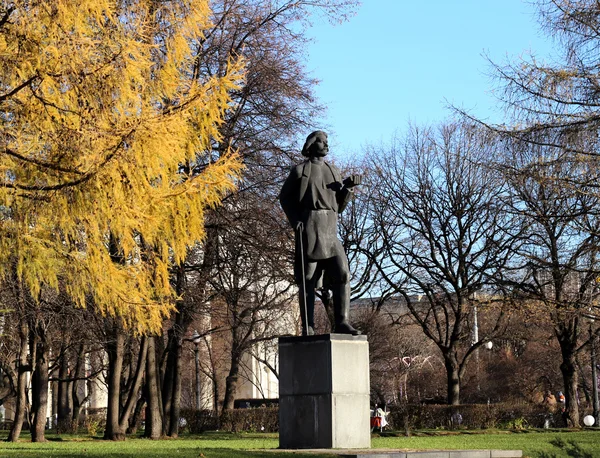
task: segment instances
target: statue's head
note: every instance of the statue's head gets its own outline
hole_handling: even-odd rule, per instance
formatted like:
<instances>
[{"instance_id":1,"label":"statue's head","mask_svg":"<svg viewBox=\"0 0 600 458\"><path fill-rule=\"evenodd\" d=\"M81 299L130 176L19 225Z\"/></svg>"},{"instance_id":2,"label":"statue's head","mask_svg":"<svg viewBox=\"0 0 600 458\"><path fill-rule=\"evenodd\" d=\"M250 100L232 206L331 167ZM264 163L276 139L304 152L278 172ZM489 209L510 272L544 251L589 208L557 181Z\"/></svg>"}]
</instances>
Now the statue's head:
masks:
<instances>
[{"instance_id":1,"label":"statue's head","mask_svg":"<svg viewBox=\"0 0 600 458\"><path fill-rule=\"evenodd\" d=\"M322 131L313 131L307 138L302 150L302 155L306 157L325 157L328 153L328 143L327 134Z\"/></svg>"}]
</instances>

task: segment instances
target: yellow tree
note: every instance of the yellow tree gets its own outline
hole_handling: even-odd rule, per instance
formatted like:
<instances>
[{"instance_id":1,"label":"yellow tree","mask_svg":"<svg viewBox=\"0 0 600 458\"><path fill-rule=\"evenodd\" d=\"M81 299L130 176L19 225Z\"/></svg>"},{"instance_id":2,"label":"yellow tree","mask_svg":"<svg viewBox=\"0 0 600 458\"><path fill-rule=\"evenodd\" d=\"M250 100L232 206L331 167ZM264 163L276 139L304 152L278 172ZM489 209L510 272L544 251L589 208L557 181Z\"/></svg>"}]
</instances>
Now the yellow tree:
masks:
<instances>
[{"instance_id":1,"label":"yellow tree","mask_svg":"<svg viewBox=\"0 0 600 458\"><path fill-rule=\"evenodd\" d=\"M194 66L193 49L208 21L209 9L206 1L59 1L8 1L0 9L0 202L3 212L0 224L0 267L6 275L13 265L34 296L42 284L57 285L58 276L68 277L67 291L82 306L89 292L105 313L119 315L139 329L157 328L171 296L168 272L169 259L182 260L188 246L204 237L203 209L217 204L223 193L232 188L240 164L230 154L191 177L179 173L181 163L197 160L218 134L217 129L239 77L239 64L232 64L225 77L200 81L190 76ZM118 240L123 263L112 263L108 248L109 234ZM140 240L152 248L152 262L143 262Z\"/></svg>"},{"instance_id":2,"label":"yellow tree","mask_svg":"<svg viewBox=\"0 0 600 458\"><path fill-rule=\"evenodd\" d=\"M189 246L204 237L204 209L217 205L224 194L233 188L241 166L236 154L226 154L213 163L205 153L219 137L218 128L231 103L229 93L238 87L242 73L242 63L232 58L222 76L198 79L196 51L210 22L208 0L140 0L135 2L101 0L0 1L0 274L6 278L17 278L34 299L44 286L58 288L59 279L75 302L82 306L91 298L101 314L116 317L138 333L159 330L162 318L171 310L174 294L169 282L169 264L182 261ZM180 167L193 162L195 167Z\"/></svg>"}]
</instances>

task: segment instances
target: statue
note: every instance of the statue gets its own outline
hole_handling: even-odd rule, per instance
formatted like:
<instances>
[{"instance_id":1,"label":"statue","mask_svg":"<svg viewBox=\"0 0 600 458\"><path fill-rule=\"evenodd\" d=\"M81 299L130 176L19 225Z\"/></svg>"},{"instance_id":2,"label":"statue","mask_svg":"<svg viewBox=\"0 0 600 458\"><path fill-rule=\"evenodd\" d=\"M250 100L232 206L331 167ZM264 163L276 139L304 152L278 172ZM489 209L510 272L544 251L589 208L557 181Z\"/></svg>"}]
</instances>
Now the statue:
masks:
<instances>
[{"instance_id":1,"label":"statue","mask_svg":"<svg viewBox=\"0 0 600 458\"><path fill-rule=\"evenodd\" d=\"M304 163L293 167L283 186L279 197L281 205L296 235L296 252L294 270L295 278L300 290L300 304L303 335L314 335L314 311L315 291L322 288L331 291L334 311L334 332L355 335L361 334L348 322L350 301L350 275L347 257L341 244L337 237L337 215L342 212L353 197L353 188L362 183L362 175L353 175L343 180L338 169L324 160L328 152L327 134L321 131L315 131L308 136L301 153L308 158Z\"/></svg>"}]
</instances>

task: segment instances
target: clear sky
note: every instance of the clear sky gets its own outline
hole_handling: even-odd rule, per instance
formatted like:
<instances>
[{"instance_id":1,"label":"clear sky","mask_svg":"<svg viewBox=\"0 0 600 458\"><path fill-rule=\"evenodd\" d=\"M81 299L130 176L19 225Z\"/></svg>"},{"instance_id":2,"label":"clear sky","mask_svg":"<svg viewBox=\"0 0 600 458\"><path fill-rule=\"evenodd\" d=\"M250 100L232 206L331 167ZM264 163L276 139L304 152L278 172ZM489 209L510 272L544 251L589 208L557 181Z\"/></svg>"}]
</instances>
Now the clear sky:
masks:
<instances>
[{"instance_id":1,"label":"clear sky","mask_svg":"<svg viewBox=\"0 0 600 458\"><path fill-rule=\"evenodd\" d=\"M542 34L536 20L534 7L525 0L364 0L355 15L348 22L333 26L324 20L316 18L309 34L315 39L308 50L307 69L321 81L315 92L328 108L326 120L331 152L336 157L359 154L363 145L389 140L395 131L402 132L410 122L418 124L436 124L449 116L448 103L464 108L480 117L499 122L502 117L492 93L494 82L490 77L490 67L484 55L499 63L532 52L541 57L551 54L552 42Z\"/></svg>"}]
</instances>

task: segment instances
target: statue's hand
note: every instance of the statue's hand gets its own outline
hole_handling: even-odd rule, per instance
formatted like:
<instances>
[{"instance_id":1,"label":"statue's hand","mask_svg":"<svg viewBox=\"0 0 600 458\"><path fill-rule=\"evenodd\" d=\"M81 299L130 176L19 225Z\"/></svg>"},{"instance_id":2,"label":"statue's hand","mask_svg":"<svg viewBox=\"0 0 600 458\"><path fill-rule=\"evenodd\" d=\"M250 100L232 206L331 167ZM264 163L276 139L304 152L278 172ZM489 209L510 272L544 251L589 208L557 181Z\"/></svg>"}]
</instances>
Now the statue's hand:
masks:
<instances>
[{"instance_id":1,"label":"statue's hand","mask_svg":"<svg viewBox=\"0 0 600 458\"><path fill-rule=\"evenodd\" d=\"M362 179L363 179L362 175L351 175L350 177L346 178L343 182L343 183L346 188L352 188L354 187L362 184Z\"/></svg>"}]
</instances>

